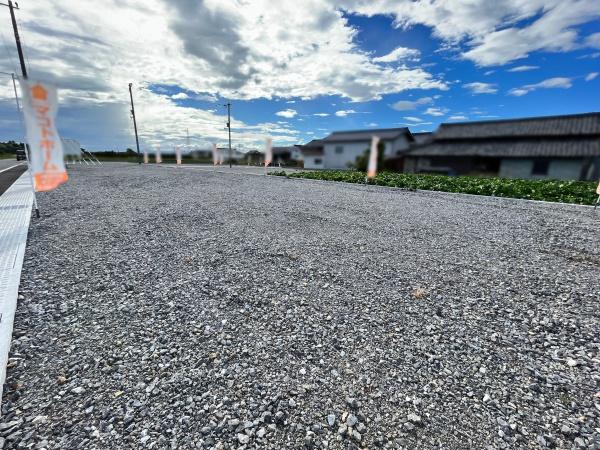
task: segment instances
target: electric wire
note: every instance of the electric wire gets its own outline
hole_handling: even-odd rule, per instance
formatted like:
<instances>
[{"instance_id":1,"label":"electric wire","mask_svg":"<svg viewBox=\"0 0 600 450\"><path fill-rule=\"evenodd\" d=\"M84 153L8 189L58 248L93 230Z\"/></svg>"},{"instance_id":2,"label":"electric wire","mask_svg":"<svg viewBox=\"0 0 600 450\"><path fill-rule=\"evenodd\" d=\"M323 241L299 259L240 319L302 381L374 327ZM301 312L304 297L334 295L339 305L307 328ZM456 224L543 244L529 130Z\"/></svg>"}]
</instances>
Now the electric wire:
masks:
<instances>
[{"instance_id":1,"label":"electric wire","mask_svg":"<svg viewBox=\"0 0 600 450\"><path fill-rule=\"evenodd\" d=\"M5 37L3 32L1 31L0 30L0 35L2 38L3 44L9 61L12 66L12 72L16 74L17 74L15 61L12 56L10 51Z\"/></svg>"}]
</instances>

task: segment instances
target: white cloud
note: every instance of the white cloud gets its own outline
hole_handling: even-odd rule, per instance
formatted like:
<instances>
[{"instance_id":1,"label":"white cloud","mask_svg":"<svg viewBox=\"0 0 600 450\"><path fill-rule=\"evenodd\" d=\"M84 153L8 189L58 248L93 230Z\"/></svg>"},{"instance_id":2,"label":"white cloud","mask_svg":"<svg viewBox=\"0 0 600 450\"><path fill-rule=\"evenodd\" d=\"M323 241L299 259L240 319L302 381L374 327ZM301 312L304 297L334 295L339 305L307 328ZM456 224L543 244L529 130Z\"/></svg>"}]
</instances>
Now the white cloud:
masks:
<instances>
[{"instance_id":1,"label":"white cloud","mask_svg":"<svg viewBox=\"0 0 600 450\"><path fill-rule=\"evenodd\" d=\"M430 107L423 113L425 114L433 116L442 116L446 114L448 110L446 108Z\"/></svg>"},{"instance_id":2,"label":"white cloud","mask_svg":"<svg viewBox=\"0 0 600 450\"><path fill-rule=\"evenodd\" d=\"M600 32L598 32L590 35L585 39L585 43L587 46L600 49Z\"/></svg>"},{"instance_id":3,"label":"white cloud","mask_svg":"<svg viewBox=\"0 0 600 450\"><path fill-rule=\"evenodd\" d=\"M572 81L570 78L562 77L556 77L554 78L547 79L537 83L533 84L529 84L518 88L514 88L509 91L509 94L515 96L522 96L532 91L539 89L559 88L566 89L572 87Z\"/></svg>"},{"instance_id":4,"label":"white cloud","mask_svg":"<svg viewBox=\"0 0 600 450\"><path fill-rule=\"evenodd\" d=\"M316 113L312 115L320 117L326 117L330 115L329 113Z\"/></svg>"},{"instance_id":5,"label":"white cloud","mask_svg":"<svg viewBox=\"0 0 600 450\"><path fill-rule=\"evenodd\" d=\"M417 117L409 116L405 116L404 119L411 122L417 122L421 123L422 121L422 119Z\"/></svg>"},{"instance_id":6,"label":"white cloud","mask_svg":"<svg viewBox=\"0 0 600 450\"><path fill-rule=\"evenodd\" d=\"M433 98L429 97L424 97L414 101L403 100L396 102L390 106L394 109L399 111L412 110L416 109L419 106L433 103Z\"/></svg>"},{"instance_id":7,"label":"white cloud","mask_svg":"<svg viewBox=\"0 0 600 450\"><path fill-rule=\"evenodd\" d=\"M342 110L336 111L335 115L339 117L345 117L348 115L358 113L354 110L350 109L351 110Z\"/></svg>"},{"instance_id":8,"label":"white cloud","mask_svg":"<svg viewBox=\"0 0 600 450\"><path fill-rule=\"evenodd\" d=\"M480 82L474 82L468 83L463 85L463 87L470 90L474 94L493 94L497 92L497 88L496 88L495 84Z\"/></svg>"},{"instance_id":9,"label":"white cloud","mask_svg":"<svg viewBox=\"0 0 600 450\"><path fill-rule=\"evenodd\" d=\"M520 65L522 66L517 66L509 69L506 71L511 72L521 72L534 70L539 69L539 66L525 65Z\"/></svg>"},{"instance_id":10,"label":"white cloud","mask_svg":"<svg viewBox=\"0 0 600 450\"><path fill-rule=\"evenodd\" d=\"M509 91L509 95L517 96L521 96L526 95L529 91L528 89L520 88L514 88Z\"/></svg>"},{"instance_id":11,"label":"white cloud","mask_svg":"<svg viewBox=\"0 0 600 450\"><path fill-rule=\"evenodd\" d=\"M172 99L181 100L186 99L190 98L189 97L186 93L182 92L175 94L171 96Z\"/></svg>"},{"instance_id":12,"label":"white cloud","mask_svg":"<svg viewBox=\"0 0 600 450\"><path fill-rule=\"evenodd\" d=\"M419 24L433 28L433 34L444 41L446 49L467 50L462 52L462 56L481 66L500 65L525 57L536 51L570 51L579 45L579 36L574 27L583 23L595 21L600 15L600 3L596 0L498 0L494 1L482 0L442 0L438 1L426 0L405 1L401 0L353 0L355 11L368 15L385 14L393 16L397 27L404 28ZM592 38L591 43L597 42Z\"/></svg>"},{"instance_id":13,"label":"white cloud","mask_svg":"<svg viewBox=\"0 0 600 450\"><path fill-rule=\"evenodd\" d=\"M463 121L468 120L468 117L464 115L453 115L448 118L448 120L453 121Z\"/></svg>"},{"instance_id":14,"label":"white cloud","mask_svg":"<svg viewBox=\"0 0 600 450\"><path fill-rule=\"evenodd\" d=\"M600 73L596 72L592 72L585 76L585 81L591 81L595 79L598 75Z\"/></svg>"},{"instance_id":15,"label":"white cloud","mask_svg":"<svg viewBox=\"0 0 600 450\"><path fill-rule=\"evenodd\" d=\"M357 32L340 10L343 0L290 2L217 0L192 1L182 0L106 0L99 11L92 0L65 2L57 0L34 1L31 7L18 11L30 64L31 76L47 79L60 85L61 115L74 117L75 112L87 114L79 117L80 121L96 122L95 145L114 145L111 136L118 136L122 146L131 145L126 83L133 82L146 92L135 109L165 107L164 113L147 116L153 123L140 123L140 133L144 139L159 139L148 130L160 131L161 138L170 142L180 138L180 129L189 128L193 140L206 142L223 129L222 106L217 113L204 113L202 122L197 122L198 116L186 114L190 111L156 87L166 86L186 93L192 99L215 101L218 96L232 101L235 120L235 101L254 99L311 99L321 96L337 96L354 101L376 100L387 94L399 93L411 89L447 89L447 84L422 68L394 67L373 62L370 54L361 50L356 40ZM65 120L61 130L81 140L83 124ZM256 136L240 127L234 130L234 140L249 143ZM10 20L3 13L0 17L0 29L11 29ZM13 64L0 52L0 65L10 68ZM2 106L0 123L9 115L8 107ZM181 119L175 127L169 119L170 115ZM98 119L104 113L112 116Z\"/></svg>"},{"instance_id":16,"label":"white cloud","mask_svg":"<svg viewBox=\"0 0 600 450\"><path fill-rule=\"evenodd\" d=\"M391 52L385 55L378 57L372 59L373 62L385 63L389 63L394 62L405 60L418 60L420 54L419 50L402 47L398 47Z\"/></svg>"},{"instance_id":17,"label":"white cloud","mask_svg":"<svg viewBox=\"0 0 600 450\"><path fill-rule=\"evenodd\" d=\"M426 125L430 125L433 123L431 122L427 122L424 121L420 122L409 122L401 123L399 124L405 126L409 127L413 127Z\"/></svg>"},{"instance_id":18,"label":"white cloud","mask_svg":"<svg viewBox=\"0 0 600 450\"><path fill-rule=\"evenodd\" d=\"M279 111L274 114L281 117L289 118L293 118L298 114L296 110L291 109L287 109L285 110Z\"/></svg>"}]
</instances>

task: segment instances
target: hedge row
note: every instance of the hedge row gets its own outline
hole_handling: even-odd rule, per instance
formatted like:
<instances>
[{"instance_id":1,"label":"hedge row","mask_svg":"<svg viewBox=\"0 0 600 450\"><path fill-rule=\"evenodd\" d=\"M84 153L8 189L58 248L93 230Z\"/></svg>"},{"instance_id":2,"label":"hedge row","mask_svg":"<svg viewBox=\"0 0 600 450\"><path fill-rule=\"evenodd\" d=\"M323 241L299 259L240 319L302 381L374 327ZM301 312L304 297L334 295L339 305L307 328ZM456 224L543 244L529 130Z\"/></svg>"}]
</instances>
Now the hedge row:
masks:
<instances>
[{"instance_id":1,"label":"hedge row","mask_svg":"<svg viewBox=\"0 0 600 450\"><path fill-rule=\"evenodd\" d=\"M541 180L531 180L477 177L465 176L452 176L421 174L412 174L388 172L381 172L368 184L393 187L482 195L578 204L593 205L598 197L595 193L596 183L579 181ZM365 173L356 171L329 171L301 172L288 173L282 172L271 172L271 175L355 183L365 183Z\"/></svg>"}]
</instances>

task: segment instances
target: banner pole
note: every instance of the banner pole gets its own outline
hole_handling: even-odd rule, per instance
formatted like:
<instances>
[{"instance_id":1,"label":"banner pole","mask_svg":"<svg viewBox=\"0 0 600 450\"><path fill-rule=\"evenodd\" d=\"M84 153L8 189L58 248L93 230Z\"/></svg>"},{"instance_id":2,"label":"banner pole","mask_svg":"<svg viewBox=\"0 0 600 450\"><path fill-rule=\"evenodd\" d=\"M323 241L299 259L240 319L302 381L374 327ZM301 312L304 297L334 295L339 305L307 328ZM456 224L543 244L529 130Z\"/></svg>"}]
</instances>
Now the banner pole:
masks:
<instances>
[{"instance_id":1,"label":"banner pole","mask_svg":"<svg viewBox=\"0 0 600 450\"><path fill-rule=\"evenodd\" d=\"M40 218L40 212L38 206L34 183L30 165L30 157L27 142L25 142L24 147L28 169L29 177L33 195L33 201L37 219ZM15 97L16 104L19 118L22 128L24 128L23 120L21 114L21 110L17 92L15 78L15 74L11 72L11 75Z\"/></svg>"}]
</instances>

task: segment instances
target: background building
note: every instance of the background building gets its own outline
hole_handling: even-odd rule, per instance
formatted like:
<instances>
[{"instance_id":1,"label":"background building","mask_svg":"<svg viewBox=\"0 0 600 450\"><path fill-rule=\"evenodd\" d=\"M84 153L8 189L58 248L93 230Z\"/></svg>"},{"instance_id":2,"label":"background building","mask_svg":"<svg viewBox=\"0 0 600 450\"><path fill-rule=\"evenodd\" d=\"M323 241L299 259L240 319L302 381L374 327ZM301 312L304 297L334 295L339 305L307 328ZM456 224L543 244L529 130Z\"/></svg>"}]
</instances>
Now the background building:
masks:
<instances>
[{"instance_id":1,"label":"background building","mask_svg":"<svg viewBox=\"0 0 600 450\"><path fill-rule=\"evenodd\" d=\"M572 180L595 180L600 178L600 113L490 121L443 124L421 144L416 143L406 155L404 167L405 172L426 173L438 173L456 175L492 175L509 178L546 178Z\"/></svg>"},{"instance_id":2,"label":"background building","mask_svg":"<svg viewBox=\"0 0 600 450\"><path fill-rule=\"evenodd\" d=\"M357 130L351 131L341 131L332 133L324 139L312 141L303 147L304 167L318 169L346 169L355 163L357 158L370 148L372 136L378 136L384 148L384 154L386 159L396 158L405 154L409 149L414 140L408 128L402 128Z\"/></svg>"}]
</instances>

